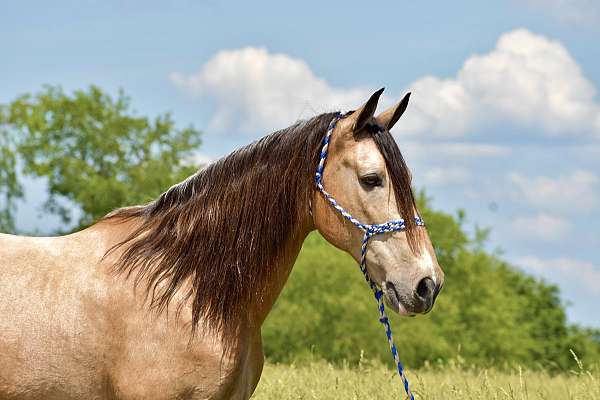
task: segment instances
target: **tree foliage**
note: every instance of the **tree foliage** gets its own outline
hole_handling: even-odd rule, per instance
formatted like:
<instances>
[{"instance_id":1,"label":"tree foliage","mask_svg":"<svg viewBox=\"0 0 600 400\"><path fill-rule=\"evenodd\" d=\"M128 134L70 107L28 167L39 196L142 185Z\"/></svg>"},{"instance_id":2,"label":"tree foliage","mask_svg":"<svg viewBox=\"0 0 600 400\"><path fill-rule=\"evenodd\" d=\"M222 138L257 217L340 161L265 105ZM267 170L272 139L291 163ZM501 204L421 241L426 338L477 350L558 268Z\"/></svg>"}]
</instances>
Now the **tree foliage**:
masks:
<instances>
[{"instance_id":1,"label":"tree foliage","mask_svg":"<svg viewBox=\"0 0 600 400\"><path fill-rule=\"evenodd\" d=\"M14 141L8 130L5 129L6 111L5 107L0 106L0 232L14 232L15 228L14 219L15 201L23 195L22 188L18 181L17 172L17 159L15 145Z\"/></svg>"},{"instance_id":2,"label":"tree foliage","mask_svg":"<svg viewBox=\"0 0 600 400\"><path fill-rule=\"evenodd\" d=\"M79 90L67 95L60 87L47 87L41 92L34 95L23 95L4 107L3 130L16 138L19 155L23 162L23 173L48 179L49 198L44 207L47 212L59 215L65 224L69 224L73 218L72 207L66 206L62 200L66 199L79 206L81 213L76 222L77 227L84 227L117 207L148 202L172 184L181 180L193 173L196 167L184 162L200 144L200 133L193 128L177 129L169 114L159 116L152 120L146 117L136 116L131 109L129 98L120 92L115 100L93 85L87 90Z\"/></svg>"},{"instance_id":3,"label":"tree foliage","mask_svg":"<svg viewBox=\"0 0 600 400\"><path fill-rule=\"evenodd\" d=\"M440 263L446 274L446 283L431 314L410 319L390 315L402 360L414 367L439 360L463 360L467 363L485 366L499 366L516 364L561 369L575 366L569 348L585 360L600 361L600 345L597 332L568 325L557 287L533 278L483 250L481 243L481 232L470 239L461 225L462 217L431 210L421 195L421 208ZM310 234L286 286L263 329L265 351L268 358L278 362L289 362L311 354L335 362L345 360L356 363L362 355L389 362L389 349L382 328L377 320L376 304L354 260L328 244L317 234Z\"/></svg>"}]
</instances>

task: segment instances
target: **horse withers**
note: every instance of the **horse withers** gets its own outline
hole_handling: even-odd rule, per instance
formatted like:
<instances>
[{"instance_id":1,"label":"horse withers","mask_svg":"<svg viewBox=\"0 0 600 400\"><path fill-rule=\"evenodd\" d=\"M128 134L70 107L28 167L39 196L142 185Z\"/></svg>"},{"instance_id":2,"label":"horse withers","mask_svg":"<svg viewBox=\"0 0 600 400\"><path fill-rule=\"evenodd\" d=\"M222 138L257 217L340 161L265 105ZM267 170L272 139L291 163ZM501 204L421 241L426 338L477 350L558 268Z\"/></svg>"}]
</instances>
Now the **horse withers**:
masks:
<instances>
[{"instance_id":1,"label":"horse withers","mask_svg":"<svg viewBox=\"0 0 600 400\"><path fill-rule=\"evenodd\" d=\"M326 113L274 133L228 155L171 188L150 204L116 210L89 228L67 236L39 238L0 235L0 399L249 399L259 380L263 364L261 326L283 288L306 236L316 228L330 243L360 260L362 232L341 216L315 188L314 175L319 162L322 141L329 124L338 114ZM374 118L380 90L356 111L343 115L331 135L323 180L328 192L356 218L373 224L401 218L406 222L406 230L372 237L366 259L368 276L380 287L391 309L406 316L430 311L444 278L425 228L414 223L418 213L412 193L410 173L389 131L403 113L409 98Z\"/></svg>"}]
</instances>

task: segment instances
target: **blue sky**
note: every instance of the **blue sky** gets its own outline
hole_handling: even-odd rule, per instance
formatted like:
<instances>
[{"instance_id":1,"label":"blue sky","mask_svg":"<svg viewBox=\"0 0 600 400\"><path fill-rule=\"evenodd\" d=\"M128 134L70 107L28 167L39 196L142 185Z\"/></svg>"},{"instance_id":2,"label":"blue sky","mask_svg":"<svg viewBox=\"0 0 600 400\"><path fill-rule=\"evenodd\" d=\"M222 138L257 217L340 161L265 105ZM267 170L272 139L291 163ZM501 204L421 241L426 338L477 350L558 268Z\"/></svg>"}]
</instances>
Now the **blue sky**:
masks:
<instances>
[{"instance_id":1,"label":"blue sky","mask_svg":"<svg viewBox=\"0 0 600 400\"><path fill-rule=\"evenodd\" d=\"M600 327L600 224L600 45L600 3L588 0L515 0L507 1L401 2L283 2L173 1L168 4L156 1L11 2L0 14L0 102L8 102L21 93L39 90L42 84L59 84L70 90L96 84L114 94L120 87L132 97L135 110L149 116L169 110L180 125L193 124L206 133L199 159L216 158L271 131L324 111L355 108L374 90L386 86L382 107L399 99L408 89L413 92L409 109L393 132L413 171L415 185L426 188L436 208L452 212L461 207L468 213L468 224L492 228L489 249L499 249L507 260L562 287L571 321ZM44 201L44 181L26 180L27 200L19 206L18 227L29 231L48 232L58 225L54 218L38 218L38 205Z\"/></svg>"}]
</instances>

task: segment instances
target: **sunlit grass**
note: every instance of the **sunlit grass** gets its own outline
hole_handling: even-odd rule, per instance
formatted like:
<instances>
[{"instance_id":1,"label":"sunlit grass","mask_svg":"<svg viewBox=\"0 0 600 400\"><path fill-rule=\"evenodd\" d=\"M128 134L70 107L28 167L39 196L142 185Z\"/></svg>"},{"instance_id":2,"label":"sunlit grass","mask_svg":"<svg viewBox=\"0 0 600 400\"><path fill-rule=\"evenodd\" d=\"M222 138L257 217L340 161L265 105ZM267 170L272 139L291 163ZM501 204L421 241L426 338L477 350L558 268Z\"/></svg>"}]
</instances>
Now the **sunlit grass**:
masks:
<instances>
[{"instance_id":1,"label":"sunlit grass","mask_svg":"<svg viewBox=\"0 0 600 400\"><path fill-rule=\"evenodd\" d=\"M457 365L441 368L437 366L407 371L415 399L514 399L518 400L537 399L553 400L580 399L600 399L600 377L596 369L589 370L580 364L578 370L559 374L551 374L546 372L525 370L518 367L505 371L469 368ZM377 363L362 363L357 366L334 366L321 360L299 365L278 365L267 363L257 390L252 398L256 400L327 399L406 399L398 378L394 372Z\"/></svg>"}]
</instances>

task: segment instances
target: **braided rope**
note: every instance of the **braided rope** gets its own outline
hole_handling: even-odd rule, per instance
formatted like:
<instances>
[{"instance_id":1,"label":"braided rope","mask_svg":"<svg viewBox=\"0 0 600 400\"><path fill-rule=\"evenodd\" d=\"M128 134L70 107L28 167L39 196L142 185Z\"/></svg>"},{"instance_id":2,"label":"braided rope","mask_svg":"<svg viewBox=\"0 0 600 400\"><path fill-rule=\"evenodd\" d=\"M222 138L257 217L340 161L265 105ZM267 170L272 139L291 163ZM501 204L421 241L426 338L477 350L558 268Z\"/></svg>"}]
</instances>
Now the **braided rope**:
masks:
<instances>
[{"instance_id":1,"label":"braided rope","mask_svg":"<svg viewBox=\"0 0 600 400\"><path fill-rule=\"evenodd\" d=\"M366 224L361 222L355 218L336 201L325 189L323 185L323 173L328 152L331 135L335 127L341 117L338 113L330 123L324 139L320 155L320 159L315 176L315 181L317 188L334 209L339 212L342 216L364 232L361 248L361 258L359 267L371 289L378 304L379 316L380 314L379 322L384 326L386 335L394 361L396 364L399 376L402 382L406 393L411 400L415 400L409 387L409 383L404 373L404 367L399 358L397 349L393 339L390 322L386 314L383 299L383 292L370 277L366 268L366 258L369 240L375 235L405 230L406 227L404 219L393 220L379 224ZM423 219L415 217L416 226L425 226Z\"/></svg>"}]
</instances>

